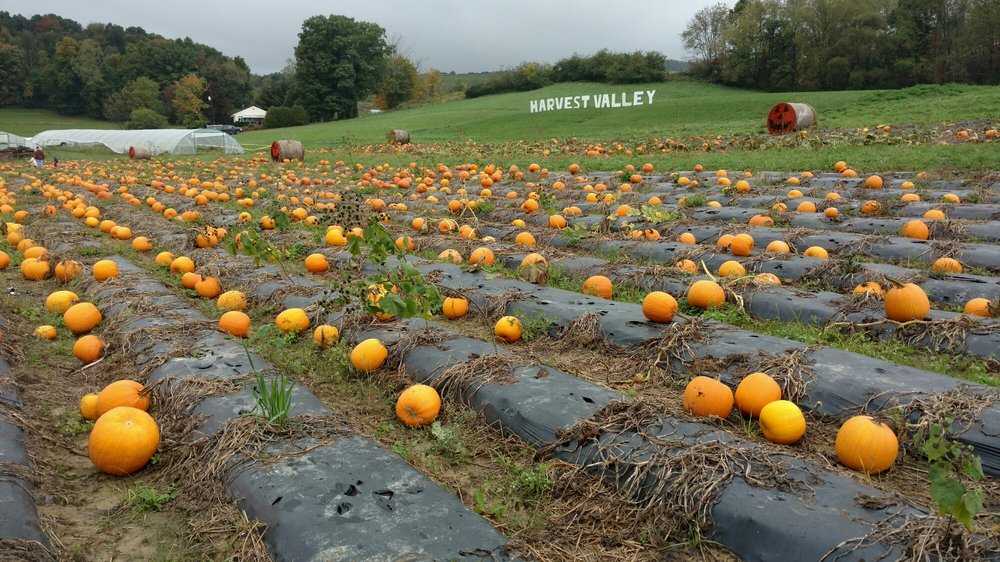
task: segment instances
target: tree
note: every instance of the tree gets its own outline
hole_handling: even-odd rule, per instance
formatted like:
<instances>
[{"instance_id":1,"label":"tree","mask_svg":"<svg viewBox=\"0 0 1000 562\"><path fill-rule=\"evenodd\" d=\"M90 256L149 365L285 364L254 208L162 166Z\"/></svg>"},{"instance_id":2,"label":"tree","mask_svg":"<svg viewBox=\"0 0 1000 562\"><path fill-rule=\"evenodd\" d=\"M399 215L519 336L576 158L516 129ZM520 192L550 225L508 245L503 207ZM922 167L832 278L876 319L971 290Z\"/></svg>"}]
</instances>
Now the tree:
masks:
<instances>
[{"instance_id":1,"label":"tree","mask_svg":"<svg viewBox=\"0 0 1000 562\"><path fill-rule=\"evenodd\" d=\"M187 128L199 128L205 125L206 120L202 112L207 105L203 98L207 87L206 81L194 74L189 74L182 77L172 84L170 92L170 100L175 122Z\"/></svg>"},{"instance_id":2,"label":"tree","mask_svg":"<svg viewBox=\"0 0 1000 562\"><path fill-rule=\"evenodd\" d=\"M137 108L131 112L129 119L125 124L126 129L154 129L167 128L169 123L166 117L149 108Z\"/></svg>"},{"instance_id":3,"label":"tree","mask_svg":"<svg viewBox=\"0 0 1000 562\"><path fill-rule=\"evenodd\" d=\"M109 120L121 122L128 120L133 110L141 107L150 109L161 114L165 111L160 97L160 86L148 77L140 77L131 81L120 90L107 98L104 105L104 116Z\"/></svg>"},{"instance_id":4,"label":"tree","mask_svg":"<svg viewBox=\"0 0 1000 562\"><path fill-rule=\"evenodd\" d=\"M28 75L26 62L23 50L16 45L5 43L0 43L0 105L11 105L21 103L24 93L24 85Z\"/></svg>"},{"instance_id":5,"label":"tree","mask_svg":"<svg viewBox=\"0 0 1000 562\"><path fill-rule=\"evenodd\" d=\"M440 71L432 68L428 72L421 76L419 90L419 94L422 99L434 99L438 97L442 94L442 80Z\"/></svg>"},{"instance_id":6,"label":"tree","mask_svg":"<svg viewBox=\"0 0 1000 562\"><path fill-rule=\"evenodd\" d=\"M374 23L359 21L344 16L333 15L309 17L303 24L295 51L296 69L296 93L300 102L306 108L312 120L326 120L356 117L358 101L374 92L381 78L390 50L384 29Z\"/></svg>"},{"instance_id":7,"label":"tree","mask_svg":"<svg viewBox=\"0 0 1000 562\"><path fill-rule=\"evenodd\" d=\"M682 39L687 50L694 54L697 65L702 72L713 77L725 54L726 46L724 36L724 32L731 10L722 2L701 9L696 13L682 34Z\"/></svg>"},{"instance_id":8,"label":"tree","mask_svg":"<svg viewBox=\"0 0 1000 562\"><path fill-rule=\"evenodd\" d=\"M269 108L263 124L264 128L276 128L303 125L308 123L308 115L305 109L301 106L294 106L290 107L282 106L273 106Z\"/></svg>"},{"instance_id":9,"label":"tree","mask_svg":"<svg viewBox=\"0 0 1000 562\"><path fill-rule=\"evenodd\" d=\"M380 102L380 109L392 109L397 107L402 103L414 98L419 78L416 67L412 62L403 55L395 54L388 59L381 81L376 91L377 98Z\"/></svg>"}]
</instances>

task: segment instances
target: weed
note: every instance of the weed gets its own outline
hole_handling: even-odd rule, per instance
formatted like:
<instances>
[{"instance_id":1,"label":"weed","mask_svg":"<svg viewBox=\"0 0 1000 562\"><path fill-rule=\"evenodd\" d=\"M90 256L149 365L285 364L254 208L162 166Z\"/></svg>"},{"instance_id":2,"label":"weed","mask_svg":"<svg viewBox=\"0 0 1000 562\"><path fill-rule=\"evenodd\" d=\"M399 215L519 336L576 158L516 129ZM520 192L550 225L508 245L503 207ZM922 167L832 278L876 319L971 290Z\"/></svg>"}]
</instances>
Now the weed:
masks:
<instances>
[{"instance_id":1,"label":"weed","mask_svg":"<svg viewBox=\"0 0 1000 562\"><path fill-rule=\"evenodd\" d=\"M436 421L431 424L430 432L434 439L434 445L433 450L442 456L452 461L456 461L465 459L469 453L457 431L454 427L442 425L440 421Z\"/></svg>"},{"instance_id":2,"label":"weed","mask_svg":"<svg viewBox=\"0 0 1000 562\"><path fill-rule=\"evenodd\" d=\"M125 500L125 504L133 511L139 513L154 512L158 512L162 510L163 506L175 499L179 493L177 489L171 486L162 492L151 486L143 484L128 489Z\"/></svg>"}]
</instances>

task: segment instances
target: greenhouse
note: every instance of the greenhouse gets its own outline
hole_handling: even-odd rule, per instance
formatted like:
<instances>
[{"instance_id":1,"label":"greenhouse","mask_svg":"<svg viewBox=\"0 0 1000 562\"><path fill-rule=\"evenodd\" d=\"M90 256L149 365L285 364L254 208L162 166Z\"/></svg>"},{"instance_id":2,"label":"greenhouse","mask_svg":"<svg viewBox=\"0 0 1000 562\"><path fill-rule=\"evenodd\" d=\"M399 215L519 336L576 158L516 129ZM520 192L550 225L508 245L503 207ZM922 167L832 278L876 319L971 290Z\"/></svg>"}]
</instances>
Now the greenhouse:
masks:
<instances>
[{"instance_id":1,"label":"greenhouse","mask_svg":"<svg viewBox=\"0 0 1000 562\"><path fill-rule=\"evenodd\" d=\"M29 146L25 138L14 134L3 131L0 131L0 149L15 148Z\"/></svg>"},{"instance_id":2,"label":"greenhouse","mask_svg":"<svg viewBox=\"0 0 1000 562\"><path fill-rule=\"evenodd\" d=\"M103 146L116 153L133 155L138 152L151 155L165 154L194 154L203 149L221 149L227 154L243 154L244 148L230 135L219 130L207 129L155 129L133 130L68 129L43 131L30 139L30 143L44 147L78 147Z\"/></svg>"}]
</instances>

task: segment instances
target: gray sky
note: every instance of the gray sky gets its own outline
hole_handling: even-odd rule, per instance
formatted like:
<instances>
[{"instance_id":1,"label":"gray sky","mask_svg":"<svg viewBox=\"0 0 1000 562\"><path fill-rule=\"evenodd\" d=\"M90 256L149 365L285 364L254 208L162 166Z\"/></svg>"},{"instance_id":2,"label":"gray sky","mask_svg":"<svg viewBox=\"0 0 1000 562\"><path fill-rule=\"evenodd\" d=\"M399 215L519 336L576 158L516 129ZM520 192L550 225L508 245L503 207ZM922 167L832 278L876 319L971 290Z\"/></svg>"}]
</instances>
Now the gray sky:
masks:
<instances>
[{"instance_id":1,"label":"gray sky","mask_svg":"<svg viewBox=\"0 0 1000 562\"><path fill-rule=\"evenodd\" d=\"M0 0L0 9L28 16L38 13L54 13L83 23L110 22L125 26L135 25L170 38L186 36L214 47L231 56L242 56L256 74L278 71L292 55L302 20L316 14L339 14L379 23L391 38L398 38L403 51L426 68L461 72L491 70L530 60L554 61L574 52L589 53L604 48L618 51L659 50L671 58L686 58L679 35L695 11L718 0L351 0L329 1L288 0L166 0L155 2L139 0Z\"/></svg>"}]
</instances>

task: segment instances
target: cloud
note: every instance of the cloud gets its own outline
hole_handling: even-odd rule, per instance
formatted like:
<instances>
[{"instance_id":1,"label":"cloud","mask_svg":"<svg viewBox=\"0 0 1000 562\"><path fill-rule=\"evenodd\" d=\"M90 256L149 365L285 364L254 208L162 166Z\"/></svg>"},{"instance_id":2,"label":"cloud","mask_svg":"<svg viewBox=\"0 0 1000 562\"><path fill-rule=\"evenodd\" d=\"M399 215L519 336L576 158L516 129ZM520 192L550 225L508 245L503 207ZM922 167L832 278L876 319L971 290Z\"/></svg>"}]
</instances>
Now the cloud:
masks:
<instances>
[{"instance_id":1,"label":"cloud","mask_svg":"<svg viewBox=\"0 0 1000 562\"><path fill-rule=\"evenodd\" d=\"M679 35L695 11L717 0L627 0L620 2L593 0L349 0L331 1L285 0L278 2L259 0L177 0L153 3L130 0L17 0L4 2L6 10L28 16L41 13L54 13L83 23L110 22L125 26L139 26L167 37L187 37L214 47L228 55L243 57L257 74L278 71L293 54L302 20L316 14L339 14L378 23L386 29L390 37L398 40L402 50L425 68L462 72L490 70L512 66L527 60L554 61L575 52L590 53L603 48L620 51L657 50L672 58L685 57Z\"/></svg>"}]
</instances>

